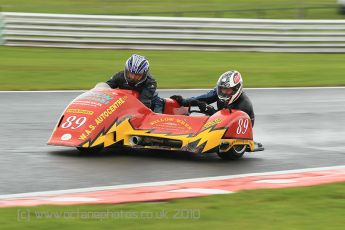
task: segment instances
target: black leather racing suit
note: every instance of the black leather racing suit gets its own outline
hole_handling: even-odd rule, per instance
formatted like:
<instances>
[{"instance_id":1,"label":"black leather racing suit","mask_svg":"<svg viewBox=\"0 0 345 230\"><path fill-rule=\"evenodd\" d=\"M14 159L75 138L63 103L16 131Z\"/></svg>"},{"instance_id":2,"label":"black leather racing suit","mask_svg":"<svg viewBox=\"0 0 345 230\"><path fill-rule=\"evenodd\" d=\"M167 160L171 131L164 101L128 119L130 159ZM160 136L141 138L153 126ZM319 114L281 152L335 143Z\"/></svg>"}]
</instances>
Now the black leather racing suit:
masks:
<instances>
[{"instance_id":1,"label":"black leather racing suit","mask_svg":"<svg viewBox=\"0 0 345 230\"><path fill-rule=\"evenodd\" d=\"M139 100L146 106L152 110L157 113L162 113L163 111L163 101L164 100L159 97L157 91L156 93L157 83L156 81L148 72L146 80L138 84L129 84L125 78L124 71L119 71L121 72L116 73L111 79L106 82L111 88L115 88L133 90L138 92L140 96L139 95Z\"/></svg>"},{"instance_id":2,"label":"black leather racing suit","mask_svg":"<svg viewBox=\"0 0 345 230\"><path fill-rule=\"evenodd\" d=\"M252 104L249 98L244 91L241 95L235 102L229 105L219 99L217 94L216 87L208 92L199 96L195 97L188 98L183 100L182 105L186 106L190 106L195 100L206 102L207 104L211 104L215 102L217 102L217 109L220 110L224 108L235 109L243 111L247 113L251 120L252 124L252 126L254 126L255 116ZM214 113L218 110L214 110L213 113Z\"/></svg>"}]
</instances>

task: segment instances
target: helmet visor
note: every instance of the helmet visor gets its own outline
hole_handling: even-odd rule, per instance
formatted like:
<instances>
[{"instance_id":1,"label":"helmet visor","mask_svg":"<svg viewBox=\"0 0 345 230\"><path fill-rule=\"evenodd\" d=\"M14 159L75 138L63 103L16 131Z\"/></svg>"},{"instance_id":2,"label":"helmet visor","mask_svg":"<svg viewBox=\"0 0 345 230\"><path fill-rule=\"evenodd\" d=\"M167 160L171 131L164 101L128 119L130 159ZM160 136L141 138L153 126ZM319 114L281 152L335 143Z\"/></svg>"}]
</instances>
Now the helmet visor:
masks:
<instances>
[{"instance_id":1,"label":"helmet visor","mask_svg":"<svg viewBox=\"0 0 345 230\"><path fill-rule=\"evenodd\" d=\"M143 80L144 76L144 74L140 74L132 73L128 71L127 70L126 75L127 80L129 83L133 83L135 84Z\"/></svg>"},{"instance_id":2,"label":"helmet visor","mask_svg":"<svg viewBox=\"0 0 345 230\"><path fill-rule=\"evenodd\" d=\"M231 97L232 96L236 93L235 87L231 88L221 87L223 86L218 86L218 91L217 89L218 93L217 91L219 98L221 98L223 100L229 100Z\"/></svg>"},{"instance_id":3,"label":"helmet visor","mask_svg":"<svg viewBox=\"0 0 345 230\"><path fill-rule=\"evenodd\" d=\"M222 86L218 86L217 91L218 97L222 100L226 101L230 100L230 98L234 95L235 95L239 88L239 85L236 85L236 86L229 88Z\"/></svg>"},{"instance_id":4,"label":"helmet visor","mask_svg":"<svg viewBox=\"0 0 345 230\"><path fill-rule=\"evenodd\" d=\"M230 96L233 95L234 91L233 88L228 88L220 87L220 90L221 94Z\"/></svg>"}]
</instances>

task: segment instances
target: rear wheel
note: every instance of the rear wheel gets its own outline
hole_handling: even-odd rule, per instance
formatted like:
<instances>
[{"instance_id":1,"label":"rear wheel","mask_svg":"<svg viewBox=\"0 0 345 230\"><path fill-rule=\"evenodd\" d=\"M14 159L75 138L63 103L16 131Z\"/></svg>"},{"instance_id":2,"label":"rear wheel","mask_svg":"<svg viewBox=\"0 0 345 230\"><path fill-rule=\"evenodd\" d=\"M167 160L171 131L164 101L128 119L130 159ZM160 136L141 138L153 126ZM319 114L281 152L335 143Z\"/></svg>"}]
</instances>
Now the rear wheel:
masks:
<instances>
[{"instance_id":1,"label":"rear wheel","mask_svg":"<svg viewBox=\"0 0 345 230\"><path fill-rule=\"evenodd\" d=\"M219 152L217 153L219 157L220 157L224 160L233 160L240 159L242 157L246 150L247 145L235 145L237 146L233 146L228 152Z\"/></svg>"},{"instance_id":2,"label":"rear wheel","mask_svg":"<svg viewBox=\"0 0 345 230\"><path fill-rule=\"evenodd\" d=\"M95 154L99 152L103 149L103 143L102 145L98 145L93 147L83 148L85 147L77 147L77 149L81 152L79 153L86 154Z\"/></svg>"}]
</instances>

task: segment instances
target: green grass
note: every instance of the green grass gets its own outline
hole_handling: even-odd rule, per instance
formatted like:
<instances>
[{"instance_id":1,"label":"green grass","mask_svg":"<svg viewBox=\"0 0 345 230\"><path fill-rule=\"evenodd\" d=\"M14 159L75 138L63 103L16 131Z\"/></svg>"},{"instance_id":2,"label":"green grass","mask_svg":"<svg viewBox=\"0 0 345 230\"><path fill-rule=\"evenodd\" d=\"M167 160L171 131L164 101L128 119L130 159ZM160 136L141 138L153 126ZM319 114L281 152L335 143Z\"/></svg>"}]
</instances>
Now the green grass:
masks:
<instances>
[{"instance_id":1,"label":"green grass","mask_svg":"<svg viewBox=\"0 0 345 230\"><path fill-rule=\"evenodd\" d=\"M0 5L3 11L34 12L51 13L66 13L89 14L101 14L124 15L134 14L139 15L170 16L205 17L228 17L251 18L308 18L312 19L327 18L345 18L345 16L338 13L336 0L237 0L206 0L202 1L198 0L135 0L127 1L121 0L117 1L103 0L61 0L57 1L37 0L0 0ZM320 7L324 6L327 8L317 9L309 9L302 11L303 8ZM268 9L277 9L275 10L266 10ZM286 9L284 10L276 10L278 9ZM223 13L220 11L228 11Z\"/></svg>"},{"instance_id":2,"label":"green grass","mask_svg":"<svg viewBox=\"0 0 345 230\"><path fill-rule=\"evenodd\" d=\"M147 229L151 230L166 229L199 229L233 230L238 229L273 230L300 230L304 229L317 230L344 230L345 222L344 214L345 206L345 183L327 185L286 189L245 191L228 195L219 195L199 198L175 200L159 203L137 203L114 205L51 206L4 208L0 209L0 217L1 229L124 229ZM184 209L187 215L177 215ZM141 213L146 213L147 218L140 218ZM79 212L79 219L77 214L65 214L63 213ZM47 215L55 215L55 217L50 217ZM194 213L194 217L188 213ZM37 217L41 212L41 218ZM27 215L30 211L29 220ZM119 216L122 211L123 217Z\"/></svg>"},{"instance_id":3,"label":"green grass","mask_svg":"<svg viewBox=\"0 0 345 230\"><path fill-rule=\"evenodd\" d=\"M244 79L245 87L275 87L318 86L345 86L345 54L299 54L277 53L233 52L170 51L140 51L118 50L74 49L4 47L0 47L0 90L37 90L70 89L88 89L92 87L98 82L106 81L116 72L123 69L125 60L133 53L138 53L146 56L150 61L152 74L157 79L159 88L209 88L214 86L220 74L231 69L236 69L241 72Z\"/></svg>"}]
</instances>

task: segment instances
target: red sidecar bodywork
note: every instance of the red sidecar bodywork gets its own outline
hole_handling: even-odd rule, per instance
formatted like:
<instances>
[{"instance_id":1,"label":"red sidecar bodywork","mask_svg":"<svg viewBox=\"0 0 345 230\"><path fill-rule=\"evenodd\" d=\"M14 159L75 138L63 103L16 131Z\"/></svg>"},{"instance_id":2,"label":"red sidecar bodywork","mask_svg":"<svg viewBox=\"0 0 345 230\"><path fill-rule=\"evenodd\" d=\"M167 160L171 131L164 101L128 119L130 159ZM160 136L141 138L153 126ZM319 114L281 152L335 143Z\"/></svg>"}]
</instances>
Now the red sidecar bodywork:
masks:
<instances>
[{"instance_id":1,"label":"red sidecar bodywork","mask_svg":"<svg viewBox=\"0 0 345 230\"><path fill-rule=\"evenodd\" d=\"M223 155L237 147L245 148L248 151L254 151L254 145L251 121L247 114L241 111L235 110L230 111L226 109L221 110L211 116L194 116L182 115L188 113L188 108L179 106L173 99L166 99L164 114L154 113L139 101L137 95L134 91L115 89L98 89L96 88L82 94L72 101L67 107L60 118L48 142L49 145L67 146L76 147L80 149L90 149L98 146L107 147L118 145L133 147L178 150L200 153L212 152L223 153Z\"/></svg>"}]
</instances>

